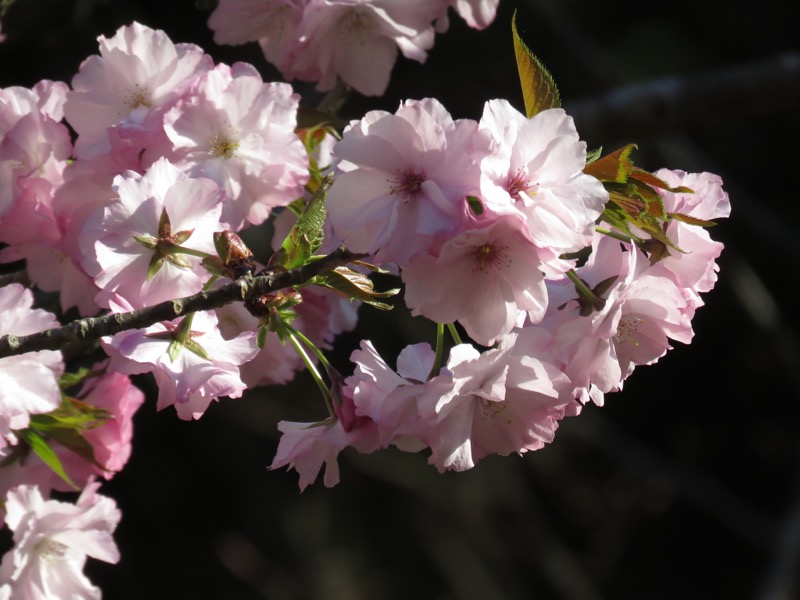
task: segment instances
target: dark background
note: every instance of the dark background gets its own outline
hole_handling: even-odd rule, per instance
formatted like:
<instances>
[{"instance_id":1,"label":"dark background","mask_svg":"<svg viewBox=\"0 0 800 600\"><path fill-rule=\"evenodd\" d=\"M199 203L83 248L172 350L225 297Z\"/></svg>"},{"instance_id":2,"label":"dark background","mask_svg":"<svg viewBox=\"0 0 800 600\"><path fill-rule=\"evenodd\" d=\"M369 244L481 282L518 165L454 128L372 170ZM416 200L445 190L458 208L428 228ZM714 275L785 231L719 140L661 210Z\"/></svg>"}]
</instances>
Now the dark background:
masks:
<instances>
[{"instance_id":1,"label":"dark background","mask_svg":"<svg viewBox=\"0 0 800 600\"><path fill-rule=\"evenodd\" d=\"M116 567L91 561L86 569L108 599L185 598L238 600L415 598L449 599L799 599L800 531L800 378L796 285L800 248L797 224L798 75L780 75L777 58L797 51L797 22L779 0L764 0L742 11L726 3L678 0L669 3L503 0L495 23L486 32L471 31L454 15L450 33L438 37L425 67L400 58L385 98L350 100L341 115L355 119L374 107L394 111L401 98L438 97L455 117L479 118L485 100L503 96L521 108L509 24L515 7L525 39L551 71L589 147L638 143L637 164L652 171L662 166L721 174L731 198L733 217L712 231L728 247L720 260L720 282L694 320L696 339L689 347L679 347L653 367L641 368L602 409L588 406L581 417L563 421L553 445L524 457L488 458L468 473L439 475L422 456L389 451L367 456L347 451L340 457L342 483L330 490L318 483L299 494L295 472L266 472L277 445L277 420L314 420L325 415L316 392L303 375L292 387L263 389L213 406L199 422L180 422L171 409L157 415L152 398L137 415L133 457L126 469L102 489L117 499L124 516L116 535L123 557ZM69 81L85 57L97 52L96 38L134 20L166 31L175 42L196 42L220 62L252 61L268 80L279 78L254 45L218 48L205 24L208 15L189 1L17 0L1 23L8 40L0 46L0 86L31 85L44 78ZM390 323L364 307L358 333L341 337L335 361L342 366L359 337L372 337L388 354L430 332L419 320L403 317ZM629 109L612 113L602 98L619 88L619 101L644 93ZM309 105L319 100L308 85L296 86ZM654 81L672 100L651 100Z\"/></svg>"}]
</instances>

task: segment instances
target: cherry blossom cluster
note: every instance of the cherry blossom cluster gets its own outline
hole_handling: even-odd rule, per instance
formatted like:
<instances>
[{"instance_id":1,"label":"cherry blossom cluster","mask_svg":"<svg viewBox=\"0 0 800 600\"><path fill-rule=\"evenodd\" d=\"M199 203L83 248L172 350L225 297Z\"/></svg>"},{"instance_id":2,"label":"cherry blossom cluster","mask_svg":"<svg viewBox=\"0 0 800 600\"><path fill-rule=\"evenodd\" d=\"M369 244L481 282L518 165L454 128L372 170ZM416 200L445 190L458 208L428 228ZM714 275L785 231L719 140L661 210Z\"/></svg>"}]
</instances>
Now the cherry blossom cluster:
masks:
<instances>
[{"instance_id":1,"label":"cherry blossom cluster","mask_svg":"<svg viewBox=\"0 0 800 600\"><path fill-rule=\"evenodd\" d=\"M217 254L213 234L263 223L273 211L303 197L309 176L309 155L295 132L299 99L287 83L265 83L250 64L217 65L195 45L173 43L166 34L135 23L100 41L100 54L87 58L70 84L44 81L30 89L11 87L0 92L0 262L26 261L26 276L39 290L57 293L63 310L73 307L82 315L139 308L209 289L217 277L202 261ZM7 499L1 515L13 529L11 492L34 485L23 500L88 486L94 478L110 478L124 466L130 453L133 415L144 400L142 393L131 384L129 375L151 371L160 387L158 408L175 404L180 418L198 418L215 398L240 396L247 386L289 382L304 361L272 334L260 348L256 342L257 319L239 304L103 339L108 357L66 390L65 367L60 352L49 350L0 359L0 497ZM328 348L336 334L355 325L355 305L318 287L305 292L293 325L321 347ZM60 325L54 315L33 307L33 293L17 283L0 288L0 335L25 335ZM16 592L37 584L47 598L48 581L30 582L21 558L8 555L2 568ZM69 565L80 567L84 561L68 553Z\"/></svg>"},{"instance_id":2,"label":"cherry blossom cluster","mask_svg":"<svg viewBox=\"0 0 800 600\"><path fill-rule=\"evenodd\" d=\"M423 63L434 43L435 32L445 32L449 26L448 10L451 6L472 28L483 29L494 20L499 0L220 0L209 21L217 44L240 44L253 41L258 42L266 58L280 70L284 78L316 82L320 91L332 90L339 79L362 94L376 96L385 93L398 52L407 58Z\"/></svg>"},{"instance_id":3,"label":"cherry blossom cluster","mask_svg":"<svg viewBox=\"0 0 800 600\"><path fill-rule=\"evenodd\" d=\"M559 109L546 110L528 119L502 100L488 101L481 121L454 120L436 100L429 100L404 102L394 115L377 110L350 124L334 148L338 174L329 194L328 211L334 234L351 249L370 254L380 264L392 264L405 284L405 301L412 312L439 323L459 323L475 343L454 346L445 365L436 365L434 350L427 344L410 345L399 355L395 372L366 340L352 356L356 372L344 382L335 418L316 423L281 423L282 439L272 468L288 465L299 471L301 488L313 481L324 463L326 486L338 482L336 455L349 445L364 453L394 445L405 451L430 450L429 463L441 470L467 470L487 454L526 453L552 441L559 419L578 414L587 401L602 405L606 393L619 390L636 366L654 363L670 349L672 340L689 344L693 335L691 319L716 280L716 262L723 247L696 224L727 216L731 208L718 176L664 170L654 174L665 213L677 215L662 232L676 247L659 255L641 249L663 243L642 230L639 244L600 233L596 225L610 194L598 179L584 172L588 155L570 117ZM591 252L583 262L577 257L588 248Z\"/></svg>"},{"instance_id":4,"label":"cherry blossom cluster","mask_svg":"<svg viewBox=\"0 0 800 600\"><path fill-rule=\"evenodd\" d=\"M337 457L347 446L366 453L393 446L410 453L425 450L438 471L469 469L487 455L525 454L552 441L559 422L622 387L637 365L653 364L677 342L691 342L693 315L715 283L721 244L712 240L706 228L731 210L718 176L665 170L650 174L631 165L629 147L607 156L588 152L568 114L556 107L526 117L504 100L487 101L481 120L454 119L436 99L406 100L394 113L373 110L335 135L324 124L298 129L299 98L288 83L265 83L253 66L217 64L196 45L173 43L165 33L135 23L99 40L99 54L87 58L69 84L43 81L32 88L0 89L0 260L26 263L26 277L37 290L57 294L62 308L85 316L125 314L219 289L224 284L299 269L343 247L359 260L283 289L101 338L102 360L75 373L61 352L51 349L0 358L0 518L14 533L15 546L0 562L0 597L100 597L81 571L87 556L115 563L119 556L111 536L120 515L112 500L97 494L99 482L122 470L131 452L132 418L145 399L130 377L149 373L158 386L157 409L174 406L179 419L199 419L219 398L238 398L250 387L287 383L305 366L319 385L327 415L316 422L279 422L282 435L272 468L294 467L303 490L325 469L325 485L339 482ZM498 0L221 0L210 21L219 41L238 43L255 38L286 76L317 81L329 90L338 78L363 93L382 93L398 50L421 61L452 7L474 27L485 27L493 20ZM409 311L439 324L436 344L416 343L403 349L392 366L367 339L352 353L353 374L338 374L323 355L339 333L356 327L358 301L386 308L367 277L371 268L398 275ZM24 336L59 326L57 316L35 306L33 292L17 282L0 288L0 336ZM274 232L268 265L258 265L236 234L269 221ZM84 489L75 505L51 499L51 492ZM453 346L445 350L444 329L450 330Z\"/></svg>"}]
</instances>

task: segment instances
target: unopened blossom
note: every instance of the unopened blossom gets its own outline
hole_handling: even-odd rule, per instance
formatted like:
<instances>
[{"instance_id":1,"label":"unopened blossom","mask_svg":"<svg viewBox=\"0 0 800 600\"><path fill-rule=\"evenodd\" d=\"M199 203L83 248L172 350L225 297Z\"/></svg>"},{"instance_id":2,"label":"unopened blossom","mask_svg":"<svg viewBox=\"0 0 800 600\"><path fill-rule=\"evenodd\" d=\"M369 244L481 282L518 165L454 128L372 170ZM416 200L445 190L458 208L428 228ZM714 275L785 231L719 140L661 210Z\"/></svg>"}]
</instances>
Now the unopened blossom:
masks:
<instances>
[{"instance_id":1,"label":"unopened blossom","mask_svg":"<svg viewBox=\"0 0 800 600\"><path fill-rule=\"evenodd\" d=\"M561 109L545 110L528 119L504 100L487 101L479 128L492 137L492 151L481 163L483 175L481 188L482 196L489 210L504 214L512 213L522 215L535 242L542 247L550 248L559 253L576 251L591 244L595 223L608 199L608 194L601 183L593 177L583 173L586 161L586 143L580 141L572 119Z\"/></svg>"},{"instance_id":2,"label":"unopened blossom","mask_svg":"<svg viewBox=\"0 0 800 600\"><path fill-rule=\"evenodd\" d=\"M480 178L479 160L488 152L488 146L477 137L477 122L464 120L453 121L446 109L435 99L403 102L395 114L379 111L370 112L347 128L342 139L333 149L339 172L328 194L327 209L334 233L352 252L376 253L376 260L404 265L413 257L441 244L443 239L461 228L468 218L467 197L479 192Z\"/></svg>"},{"instance_id":3,"label":"unopened blossom","mask_svg":"<svg viewBox=\"0 0 800 600\"><path fill-rule=\"evenodd\" d=\"M460 322L475 342L489 346L512 330L527 314L533 322L540 321L549 302L542 272L542 251L534 244L522 219L510 215L484 227L467 230L446 242L437 255L420 254L403 269L402 277L406 285L405 300L414 315L421 315L439 323Z\"/></svg>"},{"instance_id":4,"label":"unopened blossom","mask_svg":"<svg viewBox=\"0 0 800 600\"><path fill-rule=\"evenodd\" d=\"M45 499L38 487L22 485L10 491L5 500L6 522L14 533L14 548L5 554L0 565L0 586L8 586L10 597L23 599L67 598L74 600L99 600L102 592L82 573L87 556L110 563L118 562L120 555L112 536L121 516L113 499L97 494L97 483L85 487L76 504Z\"/></svg>"},{"instance_id":5,"label":"unopened blossom","mask_svg":"<svg viewBox=\"0 0 800 600\"><path fill-rule=\"evenodd\" d=\"M217 182L226 192L221 219L234 228L242 227L245 223L259 224L266 220L274 207L286 205L302 196L308 177L308 156L302 143L295 133L299 98L287 83L264 83L256 70L250 65L238 63L231 67L222 64L199 78L192 96L171 109L165 117L165 130L171 144L163 153L176 165L191 175L207 177Z\"/></svg>"},{"instance_id":6,"label":"unopened blossom","mask_svg":"<svg viewBox=\"0 0 800 600\"><path fill-rule=\"evenodd\" d=\"M437 9L427 0L311 0L306 7L296 34L303 41L290 63L282 66L283 76L318 82L317 88L322 91L333 89L338 77L345 83L364 95L381 95L385 92L398 50L406 57L423 63L434 40L432 21Z\"/></svg>"},{"instance_id":7,"label":"unopened blossom","mask_svg":"<svg viewBox=\"0 0 800 600\"><path fill-rule=\"evenodd\" d=\"M0 450L9 442L16 443L16 438L12 432L28 427L30 415L50 412L60 406L61 396L58 380L65 368L59 351L43 350L4 358L0 358ZM57 327L59 323L53 314L40 309L33 309L33 293L19 284L11 284L0 288L0 336L12 334L19 337Z\"/></svg>"},{"instance_id":8,"label":"unopened blossom","mask_svg":"<svg viewBox=\"0 0 800 600\"><path fill-rule=\"evenodd\" d=\"M214 254L213 233L227 228L219 219L223 194L217 184L206 178L191 178L164 159L160 159L143 175L130 172L114 179L117 196L106 208L97 209L87 218L80 241L80 249L83 255L82 265L101 290L97 298L98 304L108 307L112 298L123 297L134 309L201 291L209 275L200 265L202 253ZM190 253L180 252L180 247L188 248Z\"/></svg>"},{"instance_id":9,"label":"unopened blossom","mask_svg":"<svg viewBox=\"0 0 800 600\"><path fill-rule=\"evenodd\" d=\"M75 148L79 157L84 158L108 152L112 146L106 128L122 126L139 132L143 140L157 139L161 131L161 118L164 109L183 94L196 76L212 68L213 62L200 48L192 44L174 44L163 30L155 30L138 23L120 27L112 38L98 37L100 55L91 56L82 63L79 71L72 79L72 90L68 95L65 111L66 119L78 135Z\"/></svg>"},{"instance_id":10,"label":"unopened blossom","mask_svg":"<svg viewBox=\"0 0 800 600\"><path fill-rule=\"evenodd\" d=\"M159 390L157 405L158 411L173 404L180 418L186 420L197 419L201 417L212 401L224 396L239 398L247 387L240 377L239 366L253 359L258 351L255 332L245 332L228 341L222 337L217 326L217 319L213 312L192 313L190 332L183 332L179 326L182 320L156 324L144 330L128 330L103 340L103 346L111 358L110 368L126 374L153 373Z\"/></svg>"}]
</instances>

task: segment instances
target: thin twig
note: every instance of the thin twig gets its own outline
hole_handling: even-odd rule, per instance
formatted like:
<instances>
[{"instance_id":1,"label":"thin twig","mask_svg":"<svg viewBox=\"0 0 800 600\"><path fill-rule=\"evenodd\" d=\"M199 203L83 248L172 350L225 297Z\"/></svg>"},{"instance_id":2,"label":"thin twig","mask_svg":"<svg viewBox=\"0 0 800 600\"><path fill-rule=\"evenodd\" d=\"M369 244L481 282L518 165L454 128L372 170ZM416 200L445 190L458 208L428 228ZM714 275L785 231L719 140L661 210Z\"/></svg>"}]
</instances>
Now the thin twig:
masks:
<instances>
[{"instance_id":1,"label":"thin twig","mask_svg":"<svg viewBox=\"0 0 800 600\"><path fill-rule=\"evenodd\" d=\"M169 321L192 312L217 308L233 302L257 297L264 294L304 283L313 277L347 264L357 259L364 258L364 254L354 254L341 247L327 256L298 268L278 273L272 272L254 277L244 277L222 287L125 313L113 313L98 317L80 319L60 327L24 336L7 335L0 338L0 358L43 350L59 350L70 344L94 340L126 330L144 328L162 321Z\"/></svg>"}]
</instances>

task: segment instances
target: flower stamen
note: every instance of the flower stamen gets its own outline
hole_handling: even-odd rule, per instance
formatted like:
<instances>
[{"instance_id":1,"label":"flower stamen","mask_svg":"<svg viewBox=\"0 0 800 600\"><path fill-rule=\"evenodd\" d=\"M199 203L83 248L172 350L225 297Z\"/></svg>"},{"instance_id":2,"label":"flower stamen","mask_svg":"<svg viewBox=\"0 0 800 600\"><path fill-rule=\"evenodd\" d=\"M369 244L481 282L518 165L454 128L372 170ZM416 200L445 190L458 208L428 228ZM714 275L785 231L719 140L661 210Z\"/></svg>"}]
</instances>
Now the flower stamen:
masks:
<instances>
[{"instance_id":1,"label":"flower stamen","mask_svg":"<svg viewBox=\"0 0 800 600\"><path fill-rule=\"evenodd\" d=\"M220 134L218 134L211 138L209 145L210 147L210 152L213 156L227 160L234 157L239 147L239 142L227 136Z\"/></svg>"},{"instance_id":2,"label":"flower stamen","mask_svg":"<svg viewBox=\"0 0 800 600\"><path fill-rule=\"evenodd\" d=\"M644 323L644 320L638 317L622 316L619 321L615 337L616 343L623 344L627 342L635 346L639 346L639 342L636 341L633 336L637 332L639 327Z\"/></svg>"}]
</instances>

